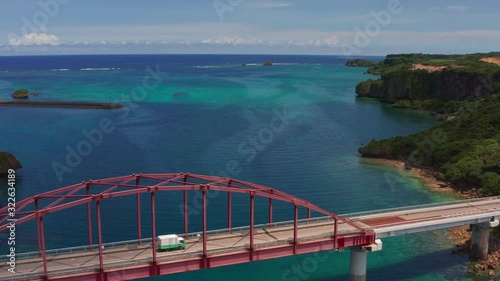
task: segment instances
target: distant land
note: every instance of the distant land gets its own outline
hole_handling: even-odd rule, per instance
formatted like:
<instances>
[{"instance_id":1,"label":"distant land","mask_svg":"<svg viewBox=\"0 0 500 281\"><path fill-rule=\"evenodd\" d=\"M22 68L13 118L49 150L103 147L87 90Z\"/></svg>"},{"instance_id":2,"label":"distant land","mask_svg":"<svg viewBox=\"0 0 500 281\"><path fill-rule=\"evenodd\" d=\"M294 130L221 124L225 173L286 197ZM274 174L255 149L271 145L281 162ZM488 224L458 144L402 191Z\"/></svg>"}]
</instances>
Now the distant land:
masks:
<instances>
[{"instance_id":1,"label":"distant land","mask_svg":"<svg viewBox=\"0 0 500 281\"><path fill-rule=\"evenodd\" d=\"M348 59L346 63L346 66L353 67L373 67L377 65L377 63L369 60L363 59Z\"/></svg>"}]
</instances>

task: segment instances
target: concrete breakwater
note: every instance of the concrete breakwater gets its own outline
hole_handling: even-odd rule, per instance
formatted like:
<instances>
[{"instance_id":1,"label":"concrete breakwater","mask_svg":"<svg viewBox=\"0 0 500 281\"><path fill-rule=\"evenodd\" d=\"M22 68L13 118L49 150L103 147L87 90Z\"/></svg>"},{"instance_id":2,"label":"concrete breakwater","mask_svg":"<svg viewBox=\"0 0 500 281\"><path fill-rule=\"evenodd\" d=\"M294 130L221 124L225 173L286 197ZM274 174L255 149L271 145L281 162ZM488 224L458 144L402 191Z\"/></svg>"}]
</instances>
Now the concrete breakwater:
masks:
<instances>
[{"instance_id":1,"label":"concrete breakwater","mask_svg":"<svg viewBox=\"0 0 500 281\"><path fill-rule=\"evenodd\" d=\"M66 102L44 101L35 102L27 101L8 101L0 100L0 106L13 106L36 107L43 107L66 108L73 108L96 109L115 109L122 108L124 105L113 103L109 103L87 102Z\"/></svg>"}]
</instances>

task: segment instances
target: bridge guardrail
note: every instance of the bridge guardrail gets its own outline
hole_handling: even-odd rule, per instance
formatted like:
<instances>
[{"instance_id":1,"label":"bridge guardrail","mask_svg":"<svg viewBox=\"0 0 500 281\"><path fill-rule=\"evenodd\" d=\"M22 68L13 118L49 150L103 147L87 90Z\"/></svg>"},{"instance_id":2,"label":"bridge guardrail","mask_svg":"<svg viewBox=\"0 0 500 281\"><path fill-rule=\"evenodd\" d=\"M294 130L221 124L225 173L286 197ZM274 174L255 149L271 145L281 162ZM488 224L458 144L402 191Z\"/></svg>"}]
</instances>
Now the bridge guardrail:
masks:
<instances>
[{"instance_id":1,"label":"bridge guardrail","mask_svg":"<svg viewBox=\"0 0 500 281\"><path fill-rule=\"evenodd\" d=\"M14 280L34 280L42 278L43 272L36 272L34 273L25 273L17 274L9 276L5 276L1 277L0 278L1 281Z\"/></svg>"},{"instance_id":2,"label":"bridge guardrail","mask_svg":"<svg viewBox=\"0 0 500 281\"><path fill-rule=\"evenodd\" d=\"M99 265L94 265L90 266L82 266L67 268L58 269L49 271L49 277L73 274L77 274L91 271L95 271L99 269ZM4 276L0 277L0 281L15 280L38 280L43 278L43 271L40 272L20 273L8 276Z\"/></svg>"},{"instance_id":3,"label":"bridge guardrail","mask_svg":"<svg viewBox=\"0 0 500 281\"><path fill-rule=\"evenodd\" d=\"M49 273L50 276L58 276L82 273L86 272L98 270L98 265L91 265L89 266L82 266L50 270ZM151 261L152 257L120 261L105 264L105 268L110 269L145 264ZM202 251L200 250L195 252L172 254L164 256L158 256L158 261L164 261L188 258L201 255ZM30 280L39 279L41 272L34 272L1 277L0 280ZM248 249L249 245L247 244L242 246L235 246L217 249L208 250L207 255L213 255L227 253L240 250L244 251ZM256 248L268 247L287 244L292 242L291 238L287 238L274 241L258 243L254 244ZM108 248L116 248L125 245L137 245L139 240L130 240L111 243L105 243L102 245ZM74 247L46 251L60 254L65 253L75 253L79 249L88 249L88 246ZM320 238L325 238L333 236L333 231L331 232L299 238L299 241L305 242ZM300 220L302 224L332 221L331 217L326 216ZM293 221L273 223L272 227L285 226L293 226ZM256 229L261 228L269 227L269 224L256 225ZM23 253L28 256L31 255L39 256L39 252L33 252L29 253ZM150 237L145 239L141 239L141 243L152 242ZM210 233L226 233L225 230L215 230ZM347 234L353 231L346 230L338 232L340 234ZM236 227L233 231L237 229L241 231L249 227ZM94 249L98 249L98 245L93 245Z\"/></svg>"},{"instance_id":4,"label":"bridge guardrail","mask_svg":"<svg viewBox=\"0 0 500 281\"><path fill-rule=\"evenodd\" d=\"M51 270L49 272L49 276L58 276L82 273L84 272L95 271L99 269L99 265L91 265L89 266L81 266ZM153 260L151 256L146 258L120 261L105 264L105 269L110 269L145 264ZM32 280L39 279L43 274L43 272L35 272L33 273L23 273L10 276L6 276L0 277L0 281L9 280ZM164 261L188 258L188 257L199 256L202 254L202 250L196 252L172 254L165 256L158 256L158 261ZM207 254L212 255L232 252L240 250L247 250L248 245L241 246L235 246L217 249L208 250ZM289 243L288 238L271 242L267 242L265 246L279 245ZM261 246L261 242L257 245Z\"/></svg>"},{"instance_id":5,"label":"bridge guardrail","mask_svg":"<svg viewBox=\"0 0 500 281\"><path fill-rule=\"evenodd\" d=\"M46 250L46 254L49 255L67 254L76 253L96 251L98 250L99 246L98 244L92 244L92 251L89 245L72 247L63 248ZM139 245L139 240L130 240L124 241L103 243L102 245L104 249L112 249L132 245ZM41 257L40 252L38 251L29 252L16 254L16 259L24 259ZM145 238L141 240L141 244L143 243L147 244L151 243L152 238ZM1 256L0 261L9 260L5 256Z\"/></svg>"},{"instance_id":6,"label":"bridge guardrail","mask_svg":"<svg viewBox=\"0 0 500 281\"><path fill-rule=\"evenodd\" d=\"M470 203L485 202L492 200L496 200L500 199L500 195L495 197L478 198L449 202L445 202L426 204L410 206L383 209L372 211L367 211L351 213L339 215L340 217L348 219L365 216L381 214L392 212L397 212L402 211L422 209L426 208L450 206Z\"/></svg>"},{"instance_id":7,"label":"bridge guardrail","mask_svg":"<svg viewBox=\"0 0 500 281\"><path fill-rule=\"evenodd\" d=\"M99 245L94 243L91 247L88 245L55 249L46 250L46 255L53 255L77 253L97 251ZM237 227L231 228L231 232L228 228L224 229L213 230L207 231L207 235L212 236L216 236L246 231L250 231L250 226L244 226L242 227ZM132 240L103 243L102 245L104 250L130 246L139 245L139 239ZM259 224L254 226L255 230L280 227L293 227L294 223L293 219L288 221L282 221L269 224L270 223ZM302 219L298 220L298 225L306 225L310 223L316 223L333 221L333 218L326 216L316 217L308 219ZM21 253L17 254L16 259L42 258L39 251L33 251L31 252ZM188 233L188 237L181 233L179 236L188 239L202 238L203 232ZM141 238L141 244L148 244L152 242L152 238ZM1 256L0 261L8 260L7 256Z\"/></svg>"}]
</instances>

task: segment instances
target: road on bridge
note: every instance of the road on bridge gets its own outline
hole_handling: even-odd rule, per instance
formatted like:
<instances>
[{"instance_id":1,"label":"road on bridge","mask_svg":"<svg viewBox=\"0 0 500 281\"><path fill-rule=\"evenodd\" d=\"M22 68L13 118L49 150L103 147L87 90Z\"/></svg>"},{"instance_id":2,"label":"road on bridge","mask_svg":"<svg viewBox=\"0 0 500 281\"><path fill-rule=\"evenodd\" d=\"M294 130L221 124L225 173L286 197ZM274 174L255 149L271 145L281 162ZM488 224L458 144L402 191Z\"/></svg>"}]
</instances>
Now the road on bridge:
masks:
<instances>
[{"instance_id":1,"label":"road on bridge","mask_svg":"<svg viewBox=\"0 0 500 281\"><path fill-rule=\"evenodd\" d=\"M437 229L441 229L449 227L489 221L491 217L500 216L500 198L483 198L448 204L434 204L428 205L360 213L343 216L361 227L374 230L378 238ZM151 244L135 245L111 249L104 249L104 260L106 269L129 265L130 261L142 261L147 264L147 259L152 257ZM249 230L209 236L207 240L208 254L212 255L225 253L246 251L249 244ZM92 266L98 268L99 258L97 249L93 251L52 255L47 256L49 273L62 269ZM273 247L282 243L291 243L294 229L292 221L292 225L255 229L254 236L255 248ZM320 240L333 237L333 221L324 221L320 219L302 220L298 229L298 238L299 243L307 241ZM202 237L186 238L187 249L167 252L158 252L158 262L167 262L171 260L186 259L200 256L202 252ZM43 276L43 266L41 257L18 259L16 265L17 274L13 275L7 271L8 265L4 263L0 267L0 279L9 278L26 273L38 273ZM339 239L358 230L344 223L339 222Z\"/></svg>"}]
</instances>

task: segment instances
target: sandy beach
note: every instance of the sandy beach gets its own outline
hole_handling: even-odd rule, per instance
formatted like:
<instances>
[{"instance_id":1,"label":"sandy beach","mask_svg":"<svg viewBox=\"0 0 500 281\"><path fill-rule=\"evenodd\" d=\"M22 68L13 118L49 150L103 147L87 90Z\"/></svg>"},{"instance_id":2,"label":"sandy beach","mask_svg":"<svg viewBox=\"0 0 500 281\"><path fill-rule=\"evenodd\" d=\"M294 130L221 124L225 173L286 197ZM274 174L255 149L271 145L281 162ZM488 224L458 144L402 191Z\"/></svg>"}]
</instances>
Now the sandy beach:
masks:
<instances>
[{"instance_id":1,"label":"sandy beach","mask_svg":"<svg viewBox=\"0 0 500 281\"><path fill-rule=\"evenodd\" d=\"M363 162L376 165L383 165L388 166L395 167L399 168L399 173L404 173L412 177L416 178L420 180L431 190L437 192L441 192L450 193L456 195L465 199L479 197L475 191L470 192L468 191L464 192L458 191L452 188L449 183L437 179L434 175L432 171L426 169L418 168L413 168L410 170L405 170L405 162L396 160L381 159L363 158Z\"/></svg>"}]
</instances>

